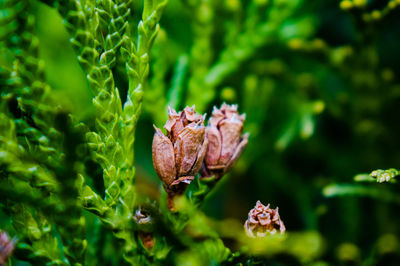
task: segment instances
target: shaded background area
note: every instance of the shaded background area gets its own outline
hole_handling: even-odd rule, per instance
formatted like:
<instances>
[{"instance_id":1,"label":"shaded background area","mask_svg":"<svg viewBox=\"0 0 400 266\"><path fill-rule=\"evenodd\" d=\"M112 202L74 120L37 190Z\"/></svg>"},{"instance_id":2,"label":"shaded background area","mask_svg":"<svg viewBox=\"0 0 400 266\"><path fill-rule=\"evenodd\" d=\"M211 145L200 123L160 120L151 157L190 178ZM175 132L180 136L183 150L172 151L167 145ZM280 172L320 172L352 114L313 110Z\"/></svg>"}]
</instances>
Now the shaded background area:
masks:
<instances>
[{"instance_id":1,"label":"shaded background area","mask_svg":"<svg viewBox=\"0 0 400 266\"><path fill-rule=\"evenodd\" d=\"M400 162L400 82L399 78L400 68L400 6L393 7L386 14L390 1L352 1L292 1L298 6L269 39L259 46L213 89L215 95L210 103L201 108L210 116L213 104L218 106L223 102L239 104L239 111L247 114L245 130L251 133L247 149L230 175L225 177L204 205L204 213L218 220L234 218L244 222L257 200L277 206L288 231L318 230L326 242L324 259L332 262L345 261L361 262L377 257L382 264L399 261L399 203L384 200L384 196L362 197L327 197L326 188L332 184L355 183L352 178L359 173L368 173L375 169L398 167ZM195 52L202 52L196 45L196 28L190 26L193 14L189 4L171 0L160 23L162 29L155 43L149 83L145 93L144 112L137 131L136 154L138 191L155 199L159 197L160 182L154 172L151 160L152 123L162 126L166 103L155 105L159 96L168 99L168 92L180 81L181 101L172 105L182 109L186 104L200 104L188 89L191 80L199 71L190 60ZM57 99L81 120L86 121L93 115L90 91L83 72L79 66L60 17L55 11L38 2L35 6L38 17L36 28L41 44L40 54L44 60L47 79L57 93ZM218 61L219 53L226 48L230 34L234 35L234 29L244 30L246 26L234 26L246 20L246 13L251 5L250 1L221 0L213 3L213 22L209 29L204 26L204 32L210 30L209 49L203 50L203 56L209 56L209 66ZM384 193L399 193L398 184L373 184L365 184L366 188L379 189ZM260 14L268 13L269 1L254 1ZM121 91L127 90L123 76L115 82ZM343 2L352 2L353 8L347 8Z\"/></svg>"}]
</instances>

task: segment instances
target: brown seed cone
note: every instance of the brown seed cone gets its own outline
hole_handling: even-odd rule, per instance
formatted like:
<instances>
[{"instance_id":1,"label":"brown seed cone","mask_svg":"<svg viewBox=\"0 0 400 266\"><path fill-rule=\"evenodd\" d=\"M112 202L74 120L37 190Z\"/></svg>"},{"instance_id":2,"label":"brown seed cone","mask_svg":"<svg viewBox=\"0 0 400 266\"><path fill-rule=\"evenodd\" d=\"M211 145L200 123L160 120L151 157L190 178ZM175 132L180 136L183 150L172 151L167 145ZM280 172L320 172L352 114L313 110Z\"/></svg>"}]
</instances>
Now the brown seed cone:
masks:
<instances>
[{"instance_id":1,"label":"brown seed cone","mask_svg":"<svg viewBox=\"0 0 400 266\"><path fill-rule=\"evenodd\" d=\"M269 204L265 206L259 201L257 201L256 206L249 212L248 217L244 225L245 233L250 237L262 237L279 232L282 234L286 231L285 227L279 215L278 211L278 207L275 209L270 209Z\"/></svg>"},{"instance_id":2,"label":"brown seed cone","mask_svg":"<svg viewBox=\"0 0 400 266\"><path fill-rule=\"evenodd\" d=\"M0 266L6 265L6 263L11 255L15 247L15 239L10 239L10 238L6 232L2 231L0 231Z\"/></svg>"},{"instance_id":3,"label":"brown seed cone","mask_svg":"<svg viewBox=\"0 0 400 266\"><path fill-rule=\"evenodd\" d=\"M168 135L164 135L161 130L155 127L156 132L153 139L152 152L153 164L156 172L161 180L168 195L167 204L172 211L174 209L173 200L176 195L183 195L187 186L198 172L201 166L205 156L208 142L206 136L204 124L204 118L206 117L196 113L194 107L186 107L183 111L178 113L174 110L170 108L168 114L169 118L164 127Z\"/></svg>"},{"instance_id":4,"label":"brown seed cone","mask_svg":"<svg viewBox=\"0 0 400 266\"><path fill-rule=\"evenodd\" d=\"M148 250L152 249L154 246L155 242L154 237L152 232L147 232L140 230L139 229L138 234L138 235L142 242L144 247ZM134 217L133 217L135 222L139 225L145 225L152 224L152 220L150 216L140 208L136 210Z\"/></svg>"},{"instance_id":5,"label":"brown seed cone","mask_svg":"<svg viewBox=\"0 0 400 266\"><path fill-rule=\"evenodd\" d=\"M153 234L152 233L142 232L144 231L139 231L138 234L140 238L142 241L144 247L148 250L152 249L153 248L155 243Z\"/></svg>"},{"instance_id":6,"label":"brown seed cone","mask_svg":"<svg viewBox=\"0 0 400 266\"><path fill-rule=\"evenodd\" d=\"M237 111L237 105L228 105L224 103L220 109L214 107L214 110L206 128L206 134L208 142L207 150L201 171L202 178L214 176L218 179L220 178L231 169L240 156L247 144L248 140L248 134L242 135L245 118L245 114L240 115Z\"/></svg>"}]
</instances>

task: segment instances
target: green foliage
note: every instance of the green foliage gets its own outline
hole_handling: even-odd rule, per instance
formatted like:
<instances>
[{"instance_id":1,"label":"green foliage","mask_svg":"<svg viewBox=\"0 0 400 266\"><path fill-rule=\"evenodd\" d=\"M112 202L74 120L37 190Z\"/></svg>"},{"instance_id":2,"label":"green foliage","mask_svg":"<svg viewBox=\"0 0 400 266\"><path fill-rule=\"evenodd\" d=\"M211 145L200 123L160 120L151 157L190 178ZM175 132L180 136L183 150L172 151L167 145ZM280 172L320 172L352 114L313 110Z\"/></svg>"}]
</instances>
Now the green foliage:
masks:
<instances>
[{"instance_id":1,"label":"green foliage","mask_svg":"<svg viewBox=\"0 0 400 266\"><path fill-rule=\"evenodd\" d=\"M384 182L393 182L395 177L400 175L400 171L396 169L392 168L391 169L385 170L376 170L370 173L370 176L376 178L377 182L381 183Z\"/></svg>"},{"instance_id":2,"label":"green foliage","mask_svg":"<svg viewBox=\"0 0 400 266\"><path fill-rule=\"evenodd\" d=\"M0 229L19 238L10 265L120 265L295 265L388 264L399 259L398 240L399 170L392 168L399 164L400 129L397 114L400 100L398 15L400 4L398 0L379 1L227 0L144 0L0 0ZM151 161L152 123L161 129L167 118L168 106L178 109L195 104L198 112L211 114L213 104L218 106L223 102L238 104L240 113L246 113L245 129L250 135L248 147L230 174L218 181L213 177L205 179L196 178L188 187L184 195L176 199L177 212L169 212L165 194L155 174ZM287 234L254 239L245 235L242 225L257 199L277 206L287 229ZM150 217L145 223L137 219L139 211ZM358 174L380 168L368 174Z\"/></svg>"}]
</instances>

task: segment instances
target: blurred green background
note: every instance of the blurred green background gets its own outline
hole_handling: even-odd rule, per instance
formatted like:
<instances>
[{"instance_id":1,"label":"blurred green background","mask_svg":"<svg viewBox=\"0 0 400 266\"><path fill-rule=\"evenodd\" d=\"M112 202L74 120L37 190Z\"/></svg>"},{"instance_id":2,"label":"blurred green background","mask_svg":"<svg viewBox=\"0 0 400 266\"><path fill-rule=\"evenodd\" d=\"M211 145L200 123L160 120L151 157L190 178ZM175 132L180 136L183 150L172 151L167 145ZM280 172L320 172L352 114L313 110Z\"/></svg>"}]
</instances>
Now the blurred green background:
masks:
<instances>
[{"instance_id":1,"label":"blurred green background","mask_svg":"<svg viewBox=\"0 0 400 266\"><path fill-rule=\"evenodd\" d=\"M137 189L155 199L159 197L160 182L153 169L151 157L152 125L162 126L166 119L165 107L169 104L178 108L194 104L210 116L213 105L219 106L223 102L239 104L239 111L247 115L245 130L251 134L248 147L230 175L224 177L204 206L205 213L218 220L233 218L244 222L257 200L278 208L288 231L318 231L325 240L325 250L321 259L335 264L342 263L358 264L362 262L385 265L399 263L400 196L398 184L356 183L352 177L380 168L398 167L400 162L400 63L400 1L370 0L339 1L333 0L310 1L270 0L239 1L235 0L201 1L182 1L170 0L161 21L161 30L153 47L149 84L145 89L144 112L138 126L136 140ZM45 62L46 77L57 95L57 99L80 119L87 122L93 114L92 95L69 41L69 37L56 10L37 2L34 6L37 17L36 28L40 43L40 56ZM365 188L364 196L346 195L336 198L344 184ZM202 86L198 79L213 78L213 73L222 78ZM181 101L171 103L170 90L179 91ZM126 89L126 79L117 77L116 83L120 90ZM133 12L132 22L138 20L140 12ZM204 87L204 94L210 93L206 101L200 96ZM132 10L142 7L138 2Z\"/></svg>"}]
</instances>

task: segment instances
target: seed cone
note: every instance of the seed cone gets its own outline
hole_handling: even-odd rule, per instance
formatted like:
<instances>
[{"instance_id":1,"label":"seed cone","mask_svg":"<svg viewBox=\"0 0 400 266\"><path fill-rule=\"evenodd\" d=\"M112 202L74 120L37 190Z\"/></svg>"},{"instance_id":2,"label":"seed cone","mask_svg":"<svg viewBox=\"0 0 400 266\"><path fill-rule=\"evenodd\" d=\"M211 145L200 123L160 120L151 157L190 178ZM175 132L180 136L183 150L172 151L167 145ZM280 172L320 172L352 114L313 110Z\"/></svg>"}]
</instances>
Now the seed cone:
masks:
<instances>
[{"instance_id":1,"label":"seed cone","mask_svg":"<svg viewBox=\"0 0 400 266\"><path fill-rule=\"evenodd\" d=\"M190 184L199 170L203 161L208 143L205 132L204 119L205 117L195 112L195 106L190 107L186 107L183 111L178 113L173 109L169 108L168 116L169 118L164 127L167 131L167 136L164 135L161 130L155 127L156 132L154 133L152 152L153 164L157 174L162 181L168 196L167 200L167 204L170 210L174 211L173 200L175 196L183 194L188 184Z\"/></svg>"},{"instance_id":2,"label":"seed cone","mask_svg":"<svg viewBox=\"0 0 400 266\"><path fill-rule=\"evenodd\" d=\"M242 135L245 118L245 114L240 115L237 110L238 106L236 105L228 105L224 103L220 109L214 107L214 110L206 128L206 133L208 141L207 153L201 170L201 174L203 178L214 176L218 179L222 177L225 173L229 171L238 159L246 146L248 141L248 134Z\"/></svg>"},{"instance_id":3,"label":"seed cone","mask_svg":"<svg viewBox=\"0 0 400 266\"><path fill-rule=\"evenodd\" d=\"M6 263L11 255L15 247L15 240L10 238L6 232L2 231L0 231L0 266L6 265Z\"/></svg>"},{"instance_id":4,"label":"seed cone","mask_svg":"<svg viewBox=\"0 0 400 266\"><path fill-rule=\"evenodd\" d=\"M138 230L138 235L142 242L144 247L148 250L152 249L154 246L155 242L154 237L152 232L147 232L142 230ZM133 217L135 222L140 225L148 225L153 223L153 222L150 216L144 211L140 208L136 210L134 217Z\"/></svg>"},{"instance_id":5,"label":"seed cone","mask_svg":"<svg viewBox=\"0 0 400 266\"><path fill-rule=\"evenodd\" d=\"M255 208L251 209L248 215L248 218L245 223L244 228L247 235L254 238L258 237L262 237L279 232L282 234L286 231L285 227L279 215L278 211L278 207L275 209L271 209L269 203L266 207L259 201L257 201Z\"/></svg>"}]
</instances>

